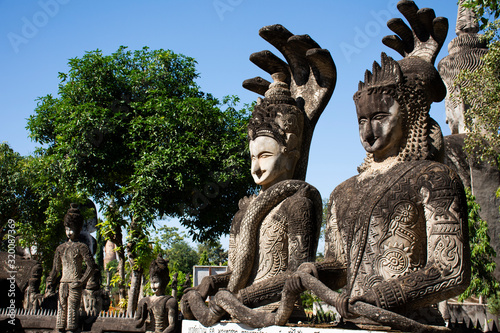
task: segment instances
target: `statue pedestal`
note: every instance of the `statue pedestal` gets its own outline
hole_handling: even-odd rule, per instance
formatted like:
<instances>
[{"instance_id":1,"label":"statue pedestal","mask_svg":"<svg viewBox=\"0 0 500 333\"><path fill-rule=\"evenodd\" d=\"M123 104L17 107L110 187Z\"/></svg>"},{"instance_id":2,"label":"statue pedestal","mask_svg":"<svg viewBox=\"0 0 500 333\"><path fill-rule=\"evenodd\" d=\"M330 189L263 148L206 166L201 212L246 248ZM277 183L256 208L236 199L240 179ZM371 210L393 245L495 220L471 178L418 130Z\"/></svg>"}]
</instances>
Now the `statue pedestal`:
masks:
<instances>
[{"instance_id":1,"label":"statue pedestal","mask_svg":"<svg viewBox=\"0 0 500 333\"><path fill-rule=\"evenodd\" d=\"M182 320L182 333L351 333L355 332L358 333L368 333L374 331L362 330L356 330L330 327L328 328L309 327L301 326L272 326L264 328L252 328L243 324L226 322L220 323L211 327L206 327L197 321L191 320ZM387 333L387 331L377 331L377 333Z\"/></svg>"}]
</instances>

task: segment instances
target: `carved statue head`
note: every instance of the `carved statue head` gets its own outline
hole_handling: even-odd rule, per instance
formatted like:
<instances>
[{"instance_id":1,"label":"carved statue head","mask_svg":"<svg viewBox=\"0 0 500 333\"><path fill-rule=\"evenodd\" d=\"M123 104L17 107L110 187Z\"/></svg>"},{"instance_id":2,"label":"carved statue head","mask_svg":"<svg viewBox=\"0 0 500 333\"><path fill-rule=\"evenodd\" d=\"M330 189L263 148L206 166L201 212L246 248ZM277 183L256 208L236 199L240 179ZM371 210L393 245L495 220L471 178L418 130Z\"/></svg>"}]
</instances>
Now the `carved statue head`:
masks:
<instances>
[{"instance_id":1,"label":"carved statue head","mask_svg":"<svg viewBox=\"0 0 500 333\"><path fill-rule=\"evenodd\" d=\"M150 284L152 290L156 296L165 295L165 290L168 284L170 279L169 277L168 260L166 260L160 255L158 255L157 259L153 260L150 265L149 271L150 277Z\"/></svg>"},{"instance_id":2,"label":"carved statue head","mask_svg":"<svg viewBox=\"0 0 500 333\"><path fill-rule=\"evenodd\" d=\"M284 81L285 75L276 72L273 76L274 81L266 92L264 99L258 102L254 109L248 128L249 145L252 162L251 170L255 183L262 186L263 190L282 180L293 178L295 168L300 156L303 126L303 114L297 106L295 101L291 96L288 86Z\"/></svg>"},{"instance_id":3,"label":"carved statue head","mask_svg":"<svg viewBox=\"0 0 500 333\"><path fill-rule=\"evenodd\" d=\"M390 157L396 157L401 161L428 159L437 154L433 134L436 124L429 116L431 102L442 100L446 93L444 85L437 71L434 66L419 58L415 57L406 58L397 62L382 52L381 65L374 62L372 72L366 70L365 81L359 83L359 88L354 97L358 118L360 137L363 146L367 152L367 157L364 164L360 167L360 171L364 170L373 162L381 162Z\"/></svg>"},{"instance_id":4,"label":"carved statue head","mask_svg":"<svg viewBox=\"0 0 500 333\"><path fill-rule=\"evenodd\" d=\"M64 225L66 229L66 234L69 239L73 240L77 240L83 225L83 217L80 212L79 205L75 203L71 203L69 208L64 218Z\"/></svg>"}]
</instances>

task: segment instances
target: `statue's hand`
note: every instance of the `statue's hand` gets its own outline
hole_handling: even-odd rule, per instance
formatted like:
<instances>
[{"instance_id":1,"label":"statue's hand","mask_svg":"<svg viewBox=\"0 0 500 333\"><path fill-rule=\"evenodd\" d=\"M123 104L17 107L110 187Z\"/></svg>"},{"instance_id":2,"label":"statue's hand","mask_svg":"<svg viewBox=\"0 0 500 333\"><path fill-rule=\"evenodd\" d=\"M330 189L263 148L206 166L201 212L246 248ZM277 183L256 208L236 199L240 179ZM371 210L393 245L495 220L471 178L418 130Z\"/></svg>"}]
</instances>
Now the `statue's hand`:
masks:
<instances>
[{"instance_id":1,"label":"statue's hand","mask_svg":"<svg viewBox=\"0 0 500 333\"><path fill-rule=\"evenodd\" d=\"M71 288L79 288L83 286L85 284L80 280L75 281L70 283Z\"/></svg>"},{"instance_id":2,"label":"statue's hand","mask_svg":"<svg viewBox=\"0 0 500 333\"><path fill-rule=\"evenodd\" d=\"M292 274L286 281L285 288L289 291L293 293L299 293L307 289L303 286L300 275L303 274L313 275L313 276L317 277L317 270L315 264L310 262L306 262L301 264L297 270L297 273Z\"/></svg>"},{"instance_id":3,"label":"statue's hand","mask_svg":"<svg viewBox=\"0 0 500 333\"><path fill-rule=\"evenodd\" d=\"M369 290L362 295L360 296L356 296L350 299L349 302L350 304L354 304L355 302L359 301L377 306L379 306L377 302L377 298L375 293L371 290Z\"/></svg>"},{"instance_id":4,"label":"statue's hand","mask_svg":"<svg viewBox=\"0 0 500 333\"><path fill-rule=\"evenodd\" d=\"M292 97L302 104L307 116L314 122L326 106L334 90L336 81L336 68L329 51L321 48L309 35L294 35L281 25L273 25L260 28L259 35L278 49L286 59L286 63L269 51L263 51L252 54L250 60L269 74L282 73L286 76L285 82L289 84ZM269 86L270 82L259 77L244 81L243 86L247 89L263 95Z\"/></svg>"},{"instance_id":5,"label":"statue's hand","mask_svg":"<svg viewBox=\"0 0 500 333\"><path fill-rule=\"evenodd\" d=\"M353 315L349 313L348 308L348 306L351 301L348 296L344 293L340 293L334 305L341 317L348 319L353 318Z\"/></svg>"},{"instance_id":6,"label":"statue's hand","mask_svg":"<svg viewBox=\"0 0 500 333\"><path fill-rule=\"evenodd\" d=\"M216 290L215 291L215 286L213 280L210 276L205 276L199 285L195 287L186 288L184 291L184 295L185 294L190 291L195 291L199 292L199 293L203 299L205 299L210 295L214 294Z\"/></svg>"},{"instance_id":7,"label":"statue's hand","mask_svg":"<svg viewBox=\"0 0 500 333\"><path fill-rule=\"evenodd\" d=\"M409 23L410 27L400 18L394 18L388 21L387 25L396 35L385 36L382 41L385 45L393 49L399 53L405 58L414 56L424 59L433 65L446 38L448 30L448 20L443 17L436 17L434 10L429 8L425 8L419 9L413 1L407 0L400 0L397 5L398 10L402 13Z\"/></svg>"}]
</instances>

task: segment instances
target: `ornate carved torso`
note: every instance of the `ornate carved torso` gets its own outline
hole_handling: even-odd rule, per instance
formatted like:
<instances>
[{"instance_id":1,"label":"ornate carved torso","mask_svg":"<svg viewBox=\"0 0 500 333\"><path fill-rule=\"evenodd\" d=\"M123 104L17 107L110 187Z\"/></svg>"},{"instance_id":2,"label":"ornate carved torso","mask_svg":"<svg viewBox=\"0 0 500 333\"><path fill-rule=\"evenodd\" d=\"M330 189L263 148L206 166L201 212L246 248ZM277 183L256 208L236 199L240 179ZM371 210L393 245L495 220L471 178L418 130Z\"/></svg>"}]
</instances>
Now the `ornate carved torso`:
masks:
<instances>
[{"instance_id":1,"label":"ornate carved torso","mask_svg":"<svg viewBox=\"0 0 500 333\"><path fill-rule=\"evenodd\" d=\"M356 176L339 185L332 194L331 212L327 237L328 248L326 256L341 258L350 262L346 290L351 297L362 295L368 291L375 291L381 306L385 308L392 308L405 305L411 301L421 301L426 304L443 298L437 294L456 293L455 289L462 284L468 265L461 260L468 248L467 226L459 221L466 221L466 204L462 186L458 176L443 164L426 161L415 161L396 164L386 172L366 177ZM340 244L335 244L335 234L340 235Z\"/></svg>"},{"instance_id":2,"label":"ornate carved torso","mask_svg":"<svg viewBox=\"0 0 500 333\"><path fill-rule=\"evenodd\" d=\"M268 190L279 192L282 197L271 205L267 201L257 197L245 198L240 202L240 210L234 217L230 234L229 266L231 270L240 263L235 261L238 251L248 251L247 247L241 246L243 239L251 238L254 243L253 264L246 285L250 285L278 275L290 269L295 270L302 262L314 260L321 219L321 200L318 192L310 185L301 181L283 181ZM242 227L242 221L255 211L266 205L269 207L267 212L262 219L251 220L257 225L251 228L256 232L247 235ZM290 195L284 195L288 190ZM269 196L275 198L275 194Z\"/></svg>"},{"instance_id":3,"label":"ornate carved torso","mask_svg":"<svg viewBox=\"0 0 500 333\"><path fill-rule=\"evenodd\" d=\"M167 301L173 297L169 296L151 296L149 299L149 305L148 309L149 315L150 320L154 322L155 333L160 333L164 331L168 326L169 322L168 321L168 310L166 306Z\"/></svg>"},{"instance_id":4,"label":"ornate carved torso","mask_svg":"<svg viewBox=\"0 0 500 333\"><path fill-rule=\"evenodd\" d=\"M59 256L62 264L62 273L61 282L72 282L77 281L81 279L83 275L83 266L84 256L89 256L89 250L87 246L83 243L79 242L66 242L59 246L57 250Z\"/></svg>"}]
</instances>

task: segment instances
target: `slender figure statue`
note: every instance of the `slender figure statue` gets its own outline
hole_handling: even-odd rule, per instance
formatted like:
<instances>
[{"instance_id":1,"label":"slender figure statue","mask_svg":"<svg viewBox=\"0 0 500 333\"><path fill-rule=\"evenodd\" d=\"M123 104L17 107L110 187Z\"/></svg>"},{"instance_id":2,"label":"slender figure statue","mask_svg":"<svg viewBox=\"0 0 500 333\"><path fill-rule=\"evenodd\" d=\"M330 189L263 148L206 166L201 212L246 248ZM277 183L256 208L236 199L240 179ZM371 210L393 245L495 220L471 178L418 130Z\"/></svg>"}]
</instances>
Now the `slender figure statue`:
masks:
<instances>
[{"instance_id":1,"label":"slender figure statue","mask_svg":"<svg viewBox=\"0 0 500 333\"><path fill-rule=\"evenodd\" d=\"M47 280L47 284L49 293L53 292L58 274L62 274L59 285L59 292L57 316L56 327L56 332L74 332L78 329L79 323L79 319L80 305L82 297L82 291L87 281L95 271L95 262L87 245L77 240L83 224L83 219L77 204L72 203L70 208L64 218L64 224L68 241L60 245L56 248L52 270ZM85 271L83 266L84 262L86 266Z\"/></svg>"}]
</instances>

